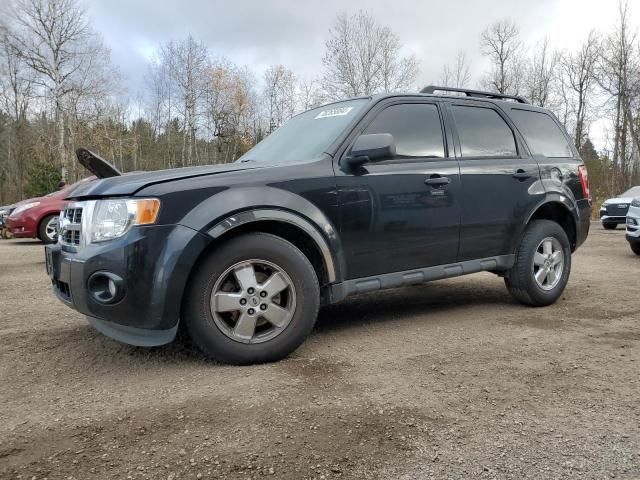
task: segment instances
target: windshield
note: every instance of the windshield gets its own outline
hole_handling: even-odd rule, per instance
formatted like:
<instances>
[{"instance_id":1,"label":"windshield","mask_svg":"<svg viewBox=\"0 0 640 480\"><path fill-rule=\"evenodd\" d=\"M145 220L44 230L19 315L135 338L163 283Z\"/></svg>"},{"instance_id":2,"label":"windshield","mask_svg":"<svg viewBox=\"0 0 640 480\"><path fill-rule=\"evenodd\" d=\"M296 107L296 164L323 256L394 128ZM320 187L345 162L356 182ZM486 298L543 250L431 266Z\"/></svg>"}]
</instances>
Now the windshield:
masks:
<instances>
[{"instance_id":1,"label":"windshield","mask_svg":"<svg viewBox=\"0 0 640 480\"><path fill-rule=\"evenodd\" d=\"M640 197L640 186L635 186L620 195L620 197Z\"/></svg>"},{"instance_id":2,"label":"windshield","mask_svg":"<svg viewBox=\"0 0 640 480\"><path fill-rule=\"evenodd\" d=\"M238 161L246 161L288 163L300 161L308 161L319 157L336 140L338 136L368 101L367 99L358 99L331 104L307 111L292 118L246 153Z\"/></svg>"}]
</instances>

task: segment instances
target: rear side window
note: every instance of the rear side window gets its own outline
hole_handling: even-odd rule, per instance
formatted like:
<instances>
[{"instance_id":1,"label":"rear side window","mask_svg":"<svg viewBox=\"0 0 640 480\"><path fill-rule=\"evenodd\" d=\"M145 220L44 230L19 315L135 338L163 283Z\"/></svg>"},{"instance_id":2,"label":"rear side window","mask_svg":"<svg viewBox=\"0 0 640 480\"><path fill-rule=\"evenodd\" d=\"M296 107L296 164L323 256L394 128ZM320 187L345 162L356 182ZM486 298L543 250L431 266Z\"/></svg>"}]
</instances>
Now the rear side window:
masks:
<instances>
[{"instance_id":1,"label":"rear side window","mask_svg":"<svg viewBox=\"0 0 640 480\"><path fill-rule=\"evenodd\" d=\"M544 113L517 109L512 109L511 113L511 117L523 136L532 154L547 157L560 157L562 158L573 157L573 152L564 134L554 120L548 115Z\"/></svg>"},{"instance_id":2,"label":"rear side window","mask_svg":"<svg viewBox=\"0 0 640 480\"><path fill-rule=\"evenodd\" d=\"M512 130L495 110L490 108L455 105L452 107L454 115L462 151L462 157L508 157L517 155L517 148Z\"/></svg>"},{"instance_id":3,"label":"rear side window","mask_svg":"<svg viewBox=\"0 0 640 480\"><path fill-rule=\"evenodd\" d=\"M365 130L363 134L386 133L392 134L395 141L397 158L443 158L445 154L442 128L438 109L435 104L401 104L389 106L380 113Z\"/></svg>"}]
</instances>

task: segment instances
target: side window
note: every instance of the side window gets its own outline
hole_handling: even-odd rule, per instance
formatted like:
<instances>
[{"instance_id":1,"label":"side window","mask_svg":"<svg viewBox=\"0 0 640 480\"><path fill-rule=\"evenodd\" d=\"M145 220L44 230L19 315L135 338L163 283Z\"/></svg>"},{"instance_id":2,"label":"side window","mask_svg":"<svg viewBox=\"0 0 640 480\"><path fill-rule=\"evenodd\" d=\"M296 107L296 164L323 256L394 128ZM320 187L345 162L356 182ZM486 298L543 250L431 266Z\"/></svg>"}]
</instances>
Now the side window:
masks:
<instances>
[{"instance_id":1,"label":"side window","mask_svg":"<svg viewBox=\"0 0 640 480\"><path fill-rule=\"evenodd\" d=\"M453 111L462 151L462 157L494 157L517 156L517 149L513 133L511 129L497 112L490 108L470 106L453 105Z\"/></svg>"},{"instance_id":2,"label":"side window","mask_svg":"<svg viewBox=\"0 0 640 480\"><path fill-rule=\"evenodd\" d=\"M545 113L518 109L512 109L511 113L511 117L523 136L532 154L547 157L563 157L561 158L573 157L573 153L565 136L559 127L551 117Z\"/></svg>"},{"instance_id":3,"label":"side window","mask_svg":"<svg viewBox=\"0 0 640 480\"><path fill-rule=\"evenodd\" d=\"M399 104L390 106L379 113L369 126L365 129L364 134L383 133L389 133L393 135L396 146L397 158L443 158L445 154L443 135L438 109L435 104Z\"/></svg>"}]
</instances>

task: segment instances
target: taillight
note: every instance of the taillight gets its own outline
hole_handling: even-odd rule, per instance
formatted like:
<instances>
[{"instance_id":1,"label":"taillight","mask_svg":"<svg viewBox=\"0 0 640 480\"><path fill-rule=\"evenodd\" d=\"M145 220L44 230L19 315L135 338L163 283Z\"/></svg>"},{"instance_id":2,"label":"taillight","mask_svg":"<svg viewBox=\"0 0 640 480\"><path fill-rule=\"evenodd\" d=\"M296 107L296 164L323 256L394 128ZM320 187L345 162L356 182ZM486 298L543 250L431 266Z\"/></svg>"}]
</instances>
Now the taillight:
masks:
<instances>
[{"instance_id":1,"label":"taillight","mask_svg":"<svg viewBox=\"0 0 640 480\"><path fill-rule=\"evenodd\" d=\"M589 185L587 169L585 165L580 165L578 168L580 182L581 184L583 196L586 199L591 200Z\"/></svg>"}]
</instances>

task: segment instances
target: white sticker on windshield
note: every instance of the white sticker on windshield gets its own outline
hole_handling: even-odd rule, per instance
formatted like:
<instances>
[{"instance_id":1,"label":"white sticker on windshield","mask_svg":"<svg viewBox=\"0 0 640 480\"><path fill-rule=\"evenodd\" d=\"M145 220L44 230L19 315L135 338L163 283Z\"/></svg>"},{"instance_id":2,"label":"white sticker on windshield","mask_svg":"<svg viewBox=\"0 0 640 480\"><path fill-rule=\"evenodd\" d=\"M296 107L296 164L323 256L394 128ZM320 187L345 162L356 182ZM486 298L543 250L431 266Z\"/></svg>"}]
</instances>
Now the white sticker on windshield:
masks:
<instances>
[{"instance_id":1,"label":"white sticker on windshield","mask_svg":"<svg viewBox=\"0 0 640 480\"><path fill-rule=\"evenodd\" d=\"M315 118L316 119L326 118L340 116L344 116L348 114L354 107L337 107L339 108L334 108L326 110L321 111Z\"/></svg>"}]
</instances>

